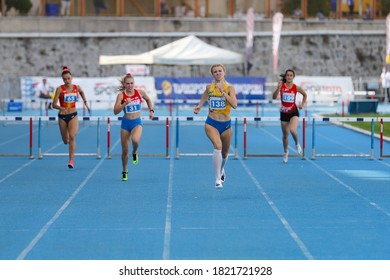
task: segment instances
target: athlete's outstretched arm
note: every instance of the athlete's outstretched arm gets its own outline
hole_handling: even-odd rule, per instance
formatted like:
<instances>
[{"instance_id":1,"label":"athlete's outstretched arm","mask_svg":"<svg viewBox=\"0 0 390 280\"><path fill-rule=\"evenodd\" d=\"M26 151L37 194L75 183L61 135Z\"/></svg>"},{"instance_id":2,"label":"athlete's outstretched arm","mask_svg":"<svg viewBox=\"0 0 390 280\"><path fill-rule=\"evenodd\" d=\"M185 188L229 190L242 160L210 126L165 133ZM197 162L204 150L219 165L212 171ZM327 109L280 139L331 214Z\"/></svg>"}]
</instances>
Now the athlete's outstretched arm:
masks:
<instances>
[{"instance_id":1,"label":"athlete's outstretched arm","mask_svg":"<svg viewBox=\"0 0 390 280\"><path fill-rule=\"evenodd\" d=\"M282 81L279 81L278 83L278 87L276 89L273 94L273 99L277 99L280 93L280 92L282 85Z\"/></svg>"},{"instance_id":2,"label":"athlete's outstretched arm","mask_svg":"<svg viewBox=\"0 0 390 280\"><path fill-rule=\"evenodd\" d=\"M198 105L197 104L194 108L194 113L197 114L199 113L205 101L207 100L208 96L209 88L210 86L208 85L205 90Z\"/></svg>"},{"instance_id":3,"label":"athlete's outstretched arm","mask_svg":"<svg viewBox=\"0 0 390 280\"><path fill-rule=\"evenodd\" d=\"M297 91L302 94L303 98L301 104L299 105L299 109L301 109L306 105L307 99L307 94L301 87L297 86Z\"/></svg>"},{"instance_id":4,"label":"athlete's outstretched arm","mask_svg":"<svg viewBox=\"0 0 390 280\"><path fill-rule=\"evenodd\" d=\"M231 106L232 108L236 109L238 105L236 94L235 88L233 86L229 86L227 95L224 91L221 91L224 96Z\"/></svg>"}]
</instances>

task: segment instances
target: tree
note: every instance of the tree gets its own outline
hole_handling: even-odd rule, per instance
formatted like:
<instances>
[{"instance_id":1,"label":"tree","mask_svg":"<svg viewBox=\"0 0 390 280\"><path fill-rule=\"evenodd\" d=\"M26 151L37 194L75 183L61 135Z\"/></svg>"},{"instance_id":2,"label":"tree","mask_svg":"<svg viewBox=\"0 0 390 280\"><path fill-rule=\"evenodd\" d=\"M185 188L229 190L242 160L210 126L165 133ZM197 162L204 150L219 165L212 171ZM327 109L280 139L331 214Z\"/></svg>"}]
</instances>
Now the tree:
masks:
<instances>
[{"instance_id":1,"label":"tree","mask_svg":"<svg viewBox=\"0 0 390 280\"><path fill-rule=\"evenodd\" d=\"M18 12L22 15L26 15L29 12L32 7L32 3L31 0L6 0L6 12L8 12L11 8L15 8L15 10L20 11Z\"/></svg>"},{"instance_id":2,"label":"tree","mask_svg":"<svg viewBox=\"0 0 390 280\"><path fill-rule=\"evenodd\" d=\"M330 1L328 0L319 0L315 1L307 1L307 13L309 17L314 17L318 14L316 13L320 11L325 15L329 15L330 5ZM283 2L284 6L283 13L287 15L291 15L295 9L300 8L302 9L301 4L301 0L284 0Z\"/></svg>"}]
</instances>

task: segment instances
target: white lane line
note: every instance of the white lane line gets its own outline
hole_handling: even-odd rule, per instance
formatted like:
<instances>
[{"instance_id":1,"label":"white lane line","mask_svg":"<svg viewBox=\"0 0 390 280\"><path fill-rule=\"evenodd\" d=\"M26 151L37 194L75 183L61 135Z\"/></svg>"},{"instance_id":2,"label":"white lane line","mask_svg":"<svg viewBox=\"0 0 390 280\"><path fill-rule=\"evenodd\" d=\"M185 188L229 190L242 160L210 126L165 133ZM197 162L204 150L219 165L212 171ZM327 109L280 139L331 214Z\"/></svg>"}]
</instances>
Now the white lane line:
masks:
<instances>
[{"instance_id":1,"label":"white lane line","mask_svg":"<svg viewBox=\"0 0 390 280\"><path fill-rule=\"evenodd\" d=\"M240 156L239 158L240 162L243 167L261 194L266 200L269 205L273 211L277 216L287 231L299 247L300 249L307 259L314 260L314 258L306 246L293 229L280 211L276 205L265 191L259 182L252 173L244 162Z\"/></svg>"},{"instance_id":2,"label":"white lane line","mask_svg":"<svg viewBox=\"0 0 390 280\"><path fill-rule=\"evenodd\" d=\"M57 211L51 219L43 226L39 232L29 244L19 255L16 260L23 260L27 256L48 230L60 216L70 204L74 199L77 195L83 188L93 176L100 167L104 162L107 157L107 153L103 159L99 161L97 165L94 168L77 188L66 201ZM113 148L114 150L115 146L119 144L120 140L119 138L115 144L114 144Z\"/></svg>"},{"instance_id":3,"label":"white lane line","mask_svg":"<svg viewBox=\"0 0 390 280\"><path fill-rule=\"evenodd\" d=\"M13 176L24 169L25 168L37 160L36 159L35 157L34 159L32 159L28 162L24 164L15 170L8 174L4 177L0 179L0 184L7 180L9 178Z\"/></svg>"},{"instance_id":4,"label":"white lane line","mask_svg":"<svg viewBox=\"0 0 390 280\"><path fill-rule=\"evenodd\" d=\"M25 168L37 160L36 156L35 158L31 160L27 163L24 164L20 167L8 174L4 177L0 179L0 184L2 183L9 178L13 176L24 169ZM62 144L63 144L62 140L61 142L59 142L47 150L46 152L49 152L53 150ZM80 130L79 133L81 133L87 128L84 128Z\"/></svg>"},{"instance_id":5,"label":"white lane line","mask_svg":"<svg viewBox=\"0 0 390 280\"><path fill-rule=\"evenodd\" d=\"M13 142L21 138L24 138L28 136L29 138L30 133L26 133L9 139L6 141L0 143L0 146L3 146ZM33 136L37 131L38 130L33 130Z\"/></svg>"},{"instance_id":6,"label":"white lane line","mask_svg":"<svg viewBox=\"0 0 390 280\"><path fill-rule=\"evenodd\" d=\"M173 186L174 163L175 160L174 149L171 149L170 156L169 176L168 180L167 199L166 211L165 224L164 236L163 251L163 257L162 255L163 260L169 260L170 256L170 247L171 237L172 215L172 204L173 196L172 198ZM174 137L171 137L171 147L174 147L176 136L172 136Z\"/></svg>"},{"instance_id":7,"label":"white lane line","mask_svg":"<svg viewBox=\"0 0 390 280\"><path fill-rule=\"evenodd\" d=\"M329 177L334 180L349 191L365 201L379 211L383 213L387 216L390 217L390 213L384 209L379 205L365 196L360 193L351 186L346 183L320 166L312 160L309 160L310 163ZM341 146L346 147L342 142L338 141L336 141L330 138L324 137L333 142ZM281 142L278 138L271 133L267 131L265 132L275 139ZM350 149L351 150L357 152L356 150Z\"/></svg>"},{"instance_id":8,"label":"white lane line","mask_svg":"<svg viewBox=\"0 0 390 280\"><path fill-rule=\"evenodd\" d=\"M313 161L308 161L321 171L329 177L344 187L349 191L354 194L358 197L362 199L379 211L383 213L387 216L390 217L390 213L385 210L379 205L365 196L360 193L351 186L346 183L323 168Z\"/></svg>"}]
</instances>

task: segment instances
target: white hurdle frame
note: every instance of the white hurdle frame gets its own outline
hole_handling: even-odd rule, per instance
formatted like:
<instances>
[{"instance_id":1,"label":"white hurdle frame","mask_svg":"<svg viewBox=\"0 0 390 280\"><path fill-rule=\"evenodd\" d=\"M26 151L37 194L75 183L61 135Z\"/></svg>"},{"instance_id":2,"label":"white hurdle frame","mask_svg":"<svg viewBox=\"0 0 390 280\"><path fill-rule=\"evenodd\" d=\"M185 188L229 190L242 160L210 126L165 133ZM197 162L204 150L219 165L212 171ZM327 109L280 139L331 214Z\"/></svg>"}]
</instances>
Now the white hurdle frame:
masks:
<instances>
[{"instance_id":1,"label":"white hurdle frame","mask_svg":"<svg viewBox=\"0 0 390 280\"><path fill-rule=\"evenodd\" d=\"M283 157L283 154L259 154L247 153L247 120L250 118L244 117L244 142L243 140L244 148L244 157L242 158L246 159L249 157ZM305 155L306 141L306 117L302 118L302 155L295 155L293 154L288 156L291 157L301 157L303 161L304 160L306 159ZM253 117L253 121L257 122L256 123L256 128L258 123L258 122L275 121L280 121L280 117Z\"/></svg>"},{"instance_id":2,"label":"white hurdle frame","mask_svg":"<svg viewBox=\"0 0 390 280\"><path fill-rule=\"evenodd\" d=\"M42 152L41 139L41 125L42 121L58 121L58 117L57 116L53 116L47 117L40 116L38 119L39 123L38 134L38 158L41 159L45 156L53 156L51 157L60 156L69 156L69 154L67 153L44 153ZM100 121L101 117L82 117L77 121L97 121L97 149L96 153L76 153L73 155L78 156L91 156L95 157L98 159L102 158L101 157L100 150Z\"/></svg>"},{"instance_id":3,"label":"white hurdle frame","mask_svg":"<svg viewBox=\"0 0 390 280\"><path fill-rule=\"evenodd\" d=\"M165 157L168 159L170 158L169 151L169 132L170 124L169 126L170 120L172 118L163 116L161 117L155 117L151 120L147 117L141 117L141 120L147 122L153 122L161 120L165 120L165 128L166 126L165 133L166 133L165 138L166 141L165 146L166 150L165 154L139 154L139 156L144 157L148 156L151 157ZM112 117L107 117L107 158L110 159L114 156L121 156L121 154L112 154L111 151L111 120L119 121L123 118L121 117L114 117L110 116Z\"/></svg>"},{"instance_id":4,"label":"white hurdle frame","mask_svg":"<svg viewBox=\"0 0 390 280\"><path fill-rule=\"evenodd\" d=\"M385 140L384 133L384 123L386 122L390 122L390 118L380 118L380 154L379 159L382 160L385 158L390 158L390 155L388 154L384 154L383 149L383 144Z\"/></svg>"},{"instance_id":5,"label":"white hurdle frame","mask_svg":"<svg viewBox=\"0 0 390 280\"><path fill-rule=\"evenodd\" d=\"M317 157L369 157L372 161L374 158L374 120L377 118L349 117L313 117L312 120L312 155L311 159L313 160ZM340 124L345 125L341 122L352 122L350 121L366 122L371 121L371 149L370 153L364 154L359 154L355 153L349 154L332 153L326 154L324 153L320 154L316 153L315 142L315 126L316 120L319 121L327 122L336 124Z\"/></svg>"},{"instance_id":6,"label":"white hurdle frame","mask_svg":"<svg viewBox=\"0 0 390 280\"><path fill-rule=\"evenodd\" d=\"M32 151L33 143L33 117L29 116L24 117L22 116L13 117L9 116L0 116L0 121L29 121L29 150L30 150L29 154L0 154L1 157L12 157L23 156L31 158L29 159L34 159L34 156Z\"/></svg>"},{"instance_id":7,"label":"white hurdle frame","mask_svg":"<svg viewBox=\"0 0 390 280\"><path fill-rule=\"evenodd\" d=\"M176 152L175 158L178 159L182 156L195 157L208 156L212 156L212 153L181 153L179 147L179 138L180 140L179 133L180 121L191 121L189 122L196 121L206 121L207 117L181 117L179 116L174 118L176 118L176 135L175 154ZM234 157L234 159L238 159L237 138L237 132L238 118L233 119L235 120L232 119L232 126L234 125L235 128L234 131L235 138L234 143L234 153L229 153L229 157L230 156Z\"/></svg>"}]
</instances>

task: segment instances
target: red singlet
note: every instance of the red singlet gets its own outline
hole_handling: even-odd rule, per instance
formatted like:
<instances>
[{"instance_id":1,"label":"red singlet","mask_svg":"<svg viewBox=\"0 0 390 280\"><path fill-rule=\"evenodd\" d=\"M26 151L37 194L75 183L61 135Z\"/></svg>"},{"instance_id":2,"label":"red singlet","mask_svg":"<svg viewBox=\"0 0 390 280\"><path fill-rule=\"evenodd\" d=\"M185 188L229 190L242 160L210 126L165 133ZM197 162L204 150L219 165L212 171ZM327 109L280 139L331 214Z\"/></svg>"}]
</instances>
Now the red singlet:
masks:
<instances>
[{"instance_id":1,"label":"red singlet","mask_svg":"<svg viewBox=\"0 0 390 280\"><path fill-rule=\"evenodd\" d=\"M296 110L297 108L296 103L297 87L294 83L291 88L287 88L285 83L283 83L281 89L280 93L281 95L281 106L280 111L284 113L290 113Z\"/></svg>"},{"instance_id":2,"label":"red singlet","mask_svg":"<svg viewBox=\"0 0 390 280\"><path fill-rule=\"evenodd\" d=\"M127 99L128 100L129 98L129 102L124 108L124 112L125 114L130 113L137 113L141 111L141 108L142 98L138 91L135 88L134 90L134 94L131 96L127 95L125 91L122 92L122 97L121 104L125 103Z\"/></svg>"},{"instance_id":3,"label":"red singlet","mask_svg":"<svg viewBox=\"0 0 390 280\"><path fill-rule=\"evenodd\" d=\"M76 102L78 98L79 93L78 91L78 87L77 85L73 85L73 90L70 92L67 91L64 84L61 86L62 94L59 95L60 106L67 108L75 108L76 106Z\"/></svg>"}]
</instances>

